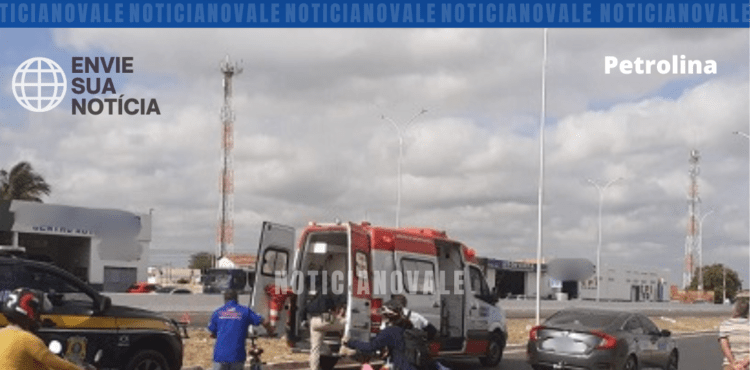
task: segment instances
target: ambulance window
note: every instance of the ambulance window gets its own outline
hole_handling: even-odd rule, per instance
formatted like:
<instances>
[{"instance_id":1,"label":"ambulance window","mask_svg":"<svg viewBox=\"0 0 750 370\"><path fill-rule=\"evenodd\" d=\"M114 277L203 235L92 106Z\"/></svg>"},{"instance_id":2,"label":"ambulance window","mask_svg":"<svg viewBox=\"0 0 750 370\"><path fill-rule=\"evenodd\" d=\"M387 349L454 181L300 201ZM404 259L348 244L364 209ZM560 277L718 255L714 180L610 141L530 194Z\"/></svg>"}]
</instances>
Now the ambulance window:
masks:
<instances>
[{"instance_id":1,"label":"ambulance window","mask_svg":"<svg viewBox=\"0 0 750 370\"><path fill-rule=\"evenodd\" d=\"M272 248L269 248L264 252L262 262L261 273L265 276L276 277L274 276L284 277L286 276L287 270L288 253L286 251Z\"/></svg>"},{"instance_id":2,"label":"ambulance window","mask_svg":"<svg viewBox=\"0 0 750 370\"><path fill-rule=\"evenodd\" d=\"M405 258L401 260L401 271L403 275L403 280L404 290L410 294L433 294L435 289L435 280L434 265L432 262L413 259L407 259Z\"/></svg>"},{"instance_id":3,"label":"ambulance window","mask_svg":"<svg viewBox=\"0 0 750 370\"><path fill-rule=\"evenodd\" d=\"M480 271L480 270L474 267L470 267L470 276L471 288L472 292L476 295L488 296L490 293L489 288Z\"/></svg>"}]
</instances>

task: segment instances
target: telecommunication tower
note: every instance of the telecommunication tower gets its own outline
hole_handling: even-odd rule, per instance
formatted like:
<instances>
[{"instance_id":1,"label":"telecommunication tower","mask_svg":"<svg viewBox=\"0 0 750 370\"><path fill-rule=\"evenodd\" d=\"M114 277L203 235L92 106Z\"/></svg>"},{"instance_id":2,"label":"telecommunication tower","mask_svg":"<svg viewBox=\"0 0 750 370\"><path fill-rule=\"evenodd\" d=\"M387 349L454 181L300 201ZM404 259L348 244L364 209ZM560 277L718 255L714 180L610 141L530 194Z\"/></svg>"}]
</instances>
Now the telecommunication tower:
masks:
<instances>
[{"instance_id":1,"label":"telecommunication tower","mask_svg":"<svg viewBox=\"0 0 750 370\"><path fill-rule=\"evenodd\" d=\"M242 72L241 66L237 63L231 62L228 54L221 63L220 68L223 78L223 83L224 101L221 109L222 133L222 167L219 186L221 198L219 221L217 233L217 256L220 258L229 253L233 252L233 175L232 161L233 133L234 112L232 106L232 80L234 76Z\"/></svg>"},{"instance_id":2,"label":"telecommunication tower","mask_svg":"<svg viewBox=\"0 0 750 370\"><path fill-rule=\"evenodd\" d=\"M698 189L698 176L700 172L700 153L696 148L690 151L690 157L689 161L690 167L689 171L690 181L688 192L688 217L687 234L685 244L685 255L683 277L683 290L689 287L692 280L694 268L694 254L696 251L696 246L698 241L697 234L697 221L700 210L700 199ZM697 251L700 253L703 251Z\"/></svg>"}]
</instances>

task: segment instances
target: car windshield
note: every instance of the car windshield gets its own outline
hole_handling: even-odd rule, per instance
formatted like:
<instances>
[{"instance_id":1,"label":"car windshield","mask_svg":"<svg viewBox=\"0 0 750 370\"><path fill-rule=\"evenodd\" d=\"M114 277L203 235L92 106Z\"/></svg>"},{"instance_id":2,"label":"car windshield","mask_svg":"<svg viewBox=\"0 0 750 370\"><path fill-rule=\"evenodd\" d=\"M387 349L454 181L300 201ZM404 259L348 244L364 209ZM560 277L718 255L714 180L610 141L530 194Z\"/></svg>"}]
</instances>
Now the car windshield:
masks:
<instances>
[{"instance_id":1,"label":"car windshield","mask_svg":"<svg viewBox=\"0 0 750 370\"><path fill-rule=\"evenodd\" d=\"M580 327L594 329L600 329L608 326L614 322L619 315L618 313L595 312L579 311L561 311L548 318L545 322L545 326L548 326Z\"/></svg>"},{"instance_id":2,"label":"car windshield","mask_svg":"<svg viewBox=\"0 0 750 370\"><path fill-rule=\"evenodd\" d=\"M10 291L16 288L17 282L16 272L14 268L9 266L3 265L0 271L0 290L6 290Z\"/></svg>"},{"instance_id":3,"label":"car windshield","mask_svg":"<svg viewBox=\"0 0 750 370\"><path fill-rule=\"evenodd\" d=\"M12 266L3 265L0 271L0 290L12 290L20 287L24 287L41 291L48 294L48 296L55 306L63 305L65 301L84 301L93 302L93 297L79 287L76 283L65 276L48 269L29 265L23 266Z\"/></svg>"},{"instance_id":4,"label":"car windshield","mask_svg":"<svg viewBox=\"0 0 750 370\"><path fill-rule=\"evenodd\" d=\"M33 267L28 267L29 279L27 286L33 289L37 289L46 293L58 295L57 299L53 299L53 303L58 302L74 300L92 301L92 297L67 280L60 276L44 269L37 269Z\"/></svg>"}]
</instances>

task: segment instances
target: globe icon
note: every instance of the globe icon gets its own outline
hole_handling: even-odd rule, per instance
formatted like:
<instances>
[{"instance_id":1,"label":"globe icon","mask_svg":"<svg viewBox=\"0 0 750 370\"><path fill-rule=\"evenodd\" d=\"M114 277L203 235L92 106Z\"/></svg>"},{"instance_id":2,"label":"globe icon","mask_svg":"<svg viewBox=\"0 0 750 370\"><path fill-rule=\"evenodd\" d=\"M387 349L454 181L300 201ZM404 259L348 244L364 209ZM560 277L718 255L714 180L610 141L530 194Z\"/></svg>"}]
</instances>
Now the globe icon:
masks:
<instances>
[{"instance_id":1,"label":"globe icon","mask_svg":"<svg viewBox=\"0 0 750 370\"><path fill-rule=\"evenodd\" d=\"M15 71L12 82L12 86L14 95L19 104L28 110L34 112L46 112L54 108L59 105L63 98L67 87L66 81L66 77L61 67L55 61L42 57L36 57L24 61Z\"/></svg>"}]
</instances>

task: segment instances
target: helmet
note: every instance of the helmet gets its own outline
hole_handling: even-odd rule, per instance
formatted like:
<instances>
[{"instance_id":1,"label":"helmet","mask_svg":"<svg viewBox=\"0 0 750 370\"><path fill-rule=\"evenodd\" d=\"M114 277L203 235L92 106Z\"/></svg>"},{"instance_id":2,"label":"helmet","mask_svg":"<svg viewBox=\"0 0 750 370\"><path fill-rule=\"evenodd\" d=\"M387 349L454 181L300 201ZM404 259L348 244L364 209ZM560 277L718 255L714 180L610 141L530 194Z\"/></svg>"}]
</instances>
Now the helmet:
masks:
<instances>
[{"instance_id":1,"label":"helmet","mask_svg":"<svg viewBox=\"0 0 750 370\"><path fill-rule=\"evenodd\" d=\"M29 329L34 330L39 327L40 318L40 314L45 305L45 299L42 293L28 288L17 288L7 295L2 305L2 312L8 320Z\"/></svg>"}]
</instances>

